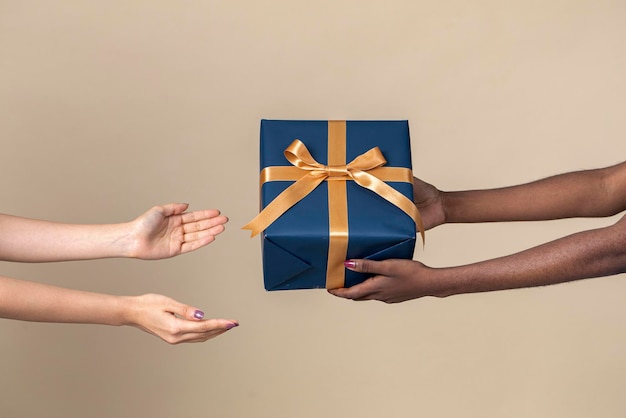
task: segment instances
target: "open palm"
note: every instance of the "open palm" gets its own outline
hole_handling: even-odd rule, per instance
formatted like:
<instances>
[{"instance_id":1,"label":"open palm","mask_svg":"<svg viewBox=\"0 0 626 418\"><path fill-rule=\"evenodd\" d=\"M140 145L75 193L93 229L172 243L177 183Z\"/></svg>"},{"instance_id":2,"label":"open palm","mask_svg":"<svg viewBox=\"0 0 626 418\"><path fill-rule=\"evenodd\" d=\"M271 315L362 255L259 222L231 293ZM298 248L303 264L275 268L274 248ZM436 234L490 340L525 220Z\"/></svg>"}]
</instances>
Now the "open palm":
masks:
<instances>
[{"instance_id":1,"label":"open palm","mask_svg":"<svg viewBox=\"0 0 626 418\"><path fill-rule=\"evenodd\" d=\"M216 235L224 231L224 224L229 220L217 210L203 210L184 213L189 204L172 203L167 205L155 206L133 221L133 248L131 252L131 257L142 259L158 259L167 258L193 251L202 247L214 241Z\"/></svg>"}]
</instances>

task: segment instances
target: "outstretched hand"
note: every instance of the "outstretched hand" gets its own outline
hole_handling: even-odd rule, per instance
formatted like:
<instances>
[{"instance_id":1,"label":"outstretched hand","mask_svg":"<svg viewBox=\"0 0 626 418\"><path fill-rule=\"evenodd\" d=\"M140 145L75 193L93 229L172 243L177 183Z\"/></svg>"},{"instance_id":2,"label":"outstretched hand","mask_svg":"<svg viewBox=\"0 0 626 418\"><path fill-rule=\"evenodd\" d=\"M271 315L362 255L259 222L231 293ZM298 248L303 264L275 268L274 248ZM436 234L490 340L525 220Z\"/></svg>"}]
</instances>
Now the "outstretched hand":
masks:
<instances>
[{"instance_id":1,"label":"outstretched hand","mask_svg":"<svg viewBox=\"0 0 626 418\"><path fill-rule=\"evenodd\" d=\"M133 246L130 252L130 257L142 259L160 259L172 257L196 250L214 241L216 236L225 230L224 224L229 220L216 209L187 212L188 204L172 203L167 205L155 206L132 222Z\"/></svg>"},{"instance_id":2,"label":"outstretched hand","mask_svg":"<svg viewBox=\"0 0 626 418\"><path fill-rule=\"evenodd\" d=\"M400 259L379 261L367 260L346 260L346 267L357 272L374 274L374 276L361 283L348 288L329 289L328 292L336 296L357 301L372 300L378 300L387 303L396 303L426 296L442 296L442 284L434 279L434 270L416 261Z\"/></svg>"},{"instance_id":3,"label":"outstretched hand","mask_svg":"<svg viewBox=\"0 0 626 418\"><path fill-rule=\"evenodd\" d=\"M128 325L134 326L158 337L170 344L174 344L194 342L203 342L218 336L238 325L238 321L222 319L203 319L204 313L198 309L178 302L166 296L154 294L148 294L130 298L133 307L128 319Z\"/></svg>"}]
</instances>

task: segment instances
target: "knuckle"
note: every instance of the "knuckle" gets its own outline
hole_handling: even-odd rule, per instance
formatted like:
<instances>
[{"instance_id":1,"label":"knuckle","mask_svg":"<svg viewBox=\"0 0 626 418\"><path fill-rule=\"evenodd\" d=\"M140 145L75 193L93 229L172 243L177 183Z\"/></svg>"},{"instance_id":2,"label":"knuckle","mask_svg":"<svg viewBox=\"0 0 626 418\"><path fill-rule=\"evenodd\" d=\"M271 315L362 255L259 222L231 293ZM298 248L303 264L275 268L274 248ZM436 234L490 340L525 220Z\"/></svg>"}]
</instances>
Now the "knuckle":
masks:
<instances>
[{"instance_id":1,"label":"knuckle","mask_svg":"<svg viewBox=\"0 0 626 418\"><path fill-rule=\"evenodd\" d=\"M172 338L177 338L179 337L181 333L181 329L180 325L173 323L175 324L170 324L167 329L167 331L168 335Z\"/></svg>"},{"instance_id":2,"label":"knuckle","mask_svg":"<svg viewBox=\"0 0 626 418\"><path fill-rule=\"evenodd\" d=\"M171 345L176 345L180 343L180 342L179 338L178 338L173 335L168 335L163 338L165 342Z\"/></svg>"},{"instance_id":3,"label":"knuckle","mask_svg":"<svg viewBox=\"0 0 626 418\"><path fill-rule=\"evenodd\" d=\"M185 318L193 317L194 311L196 311L189 306L184 306L183 309L183 315L181 315Z\"/></svg>"},{"instance_id":4,"label":"knuckle","mask_svg":"<svg viewBox=\"0 0 626 418\"><path fill-rule=\"evenodd\" d=\"M370 260L362 260L360 263L360 271L364 273L368 273L368 274L372 272L372 264Z\"/></svg>"}]
</instances>

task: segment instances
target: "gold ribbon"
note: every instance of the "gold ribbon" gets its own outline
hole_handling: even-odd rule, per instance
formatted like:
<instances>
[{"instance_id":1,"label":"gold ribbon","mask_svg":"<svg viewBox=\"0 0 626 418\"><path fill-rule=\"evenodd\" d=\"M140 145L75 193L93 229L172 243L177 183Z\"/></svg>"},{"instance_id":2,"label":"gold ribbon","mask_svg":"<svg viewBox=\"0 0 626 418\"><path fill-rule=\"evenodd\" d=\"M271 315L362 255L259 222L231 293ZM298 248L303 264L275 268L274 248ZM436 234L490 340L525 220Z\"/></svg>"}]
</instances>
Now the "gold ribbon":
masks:
<instances>
[{"instance_id":1,"label":"gold ribbon","mask_svg":"<svg viewBox=\"0 0 626 418\"><path fill-rule=\"evenodd\" d=\"M328 181L329 217L329 225L330 237L328 254L326 288L344 287L345 275L344 262L347 254L348 240L347 189L345 181L352 180L362 187L367 188L401 209L415 221L424 242L424 229L420 214L414 203L400 192L388 185L383 181L394 181L413 182L412 172L409 168L381 167L387 163L379 148L375 147L357 157L346 165L346 121L328 121L328 165L321 164L313 158L304 143L296 138L283 153L292 166L278 166L266 167L261 173L261 185L267 181L296 180L293 184L283 191L250 222L241 229L250 229L252 237L264 230L290 208L310 193L324 181Z\"/></svg>"}]
</instances>

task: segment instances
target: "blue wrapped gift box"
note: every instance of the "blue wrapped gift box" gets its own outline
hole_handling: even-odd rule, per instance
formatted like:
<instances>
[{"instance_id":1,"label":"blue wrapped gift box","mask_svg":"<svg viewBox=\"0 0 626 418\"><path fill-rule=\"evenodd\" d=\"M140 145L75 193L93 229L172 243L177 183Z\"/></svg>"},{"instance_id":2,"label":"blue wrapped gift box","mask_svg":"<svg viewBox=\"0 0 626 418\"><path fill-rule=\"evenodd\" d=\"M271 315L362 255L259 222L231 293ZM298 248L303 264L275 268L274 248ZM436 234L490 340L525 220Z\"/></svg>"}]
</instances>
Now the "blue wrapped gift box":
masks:
<instances>
[{"instance_id":1,"label":"blue wrapped gift box","mask_svg":"<svg viewBox=\"0 0 626 418\"><path fill-rule=\"evenodd\" d=\"M344 269L343 260L364 258L376 260L413 258L416 236L416 221L422 230L419 214L412 201L413 196L411 154L408 121L312 121L262 120L260 136L261 187L261 208L269 218L258 230L262 235L263 267L265 290L277 290L347 287L363 282L369 276ZM400 208L393 202L404 199L405 210ZM380 195L396 195L392 199ZM417 214L409 217L411 209ZM305 187L305 192L296 190ZM248 224L244 229L253 229Z\"/></svg>"}]
</instances>

